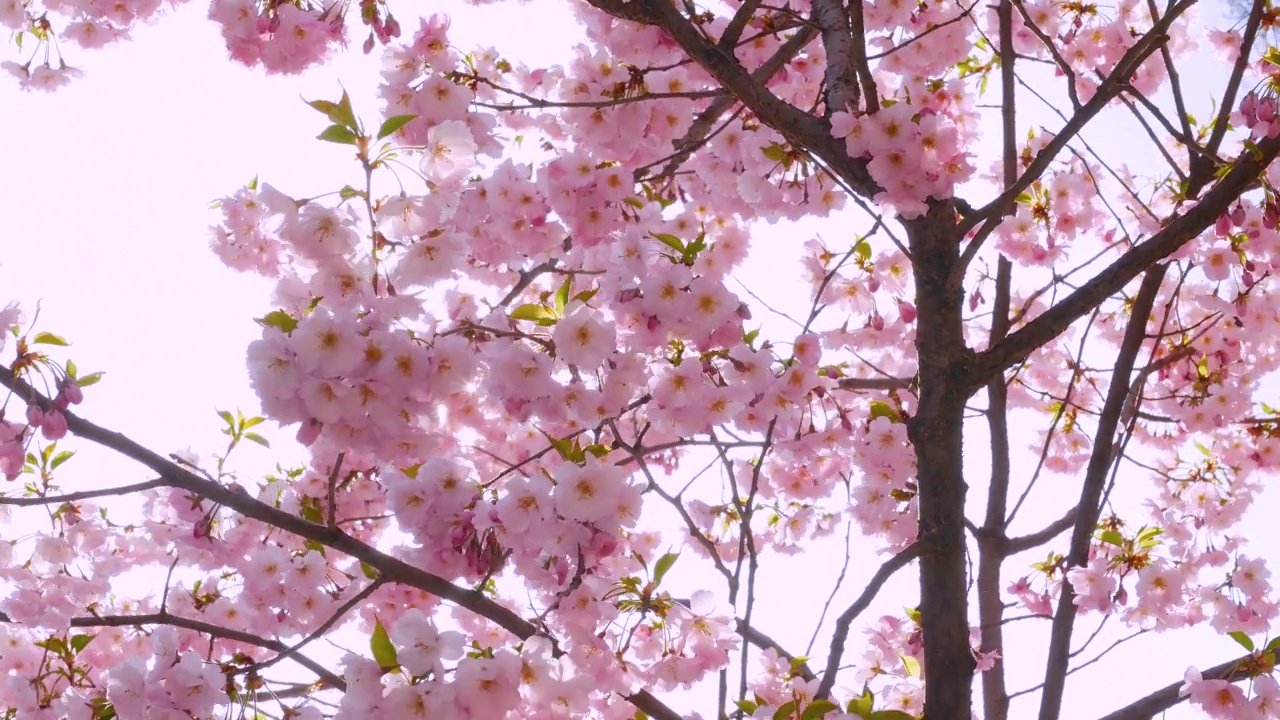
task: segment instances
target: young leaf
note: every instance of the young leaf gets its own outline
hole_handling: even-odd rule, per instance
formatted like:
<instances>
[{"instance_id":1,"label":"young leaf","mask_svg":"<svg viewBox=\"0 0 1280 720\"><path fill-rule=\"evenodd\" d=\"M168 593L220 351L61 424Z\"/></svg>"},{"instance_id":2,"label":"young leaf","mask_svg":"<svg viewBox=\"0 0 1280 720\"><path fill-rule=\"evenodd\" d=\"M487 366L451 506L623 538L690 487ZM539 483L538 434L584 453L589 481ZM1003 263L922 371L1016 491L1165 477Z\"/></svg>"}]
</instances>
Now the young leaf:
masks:
<instances>
[{"instance_id":1,"label":"young leaf","mask_svg":"<svg viewBox=\"0 0 1280 720\"><path fill-rule=\"evenodd\" d=\"M63 338L52 333L44 332L40 332L32 341L33 344L43 344L61 346L68 346L70 343Z\"/></svg>"},{"instance_id":2,"label":"young leaf","mask_svg":"<svg viewBox=\"0 0 1280 720\"><path fill-rule=\"evenodd\" d=\"M570 296L572 279L572 275L568 275L563 283L557 291L555 295L555 310L559 316L563 316Z\"/></svg>"},{"instance_id":3,"label":"young leaf","mask_svg":"<svg viewBox=\"0 0 1280 720\"><path fill-rule=\"evenodd\" d=\"M77 384L82 388L95 384L100 381L104 373L102 372L96 372L77 378Z\"/></svg>"},{"instance_id":4,"label":"young leaf","mask_svg":"<svg viewBox=\"0 0 1280 720\"><path fill-rule=\"evenodd\" d=\"M381 140L393 134L410 122L419 116L410 114L408 115L399 115L388 118L381 125L378 131L376 139Z\"/></svg>"},{"instance_id":5,"label":"young leaf","mask_svg":"<svg viewBox=\"0 0 1280 720\"><path fill-rule=\"evenodd\" d=\"M374 659L382 670L387 671L396 670L399 666L395 649L389 638L387 631L381 624L380 619L375 618L375 628L371 638L371 649Z\"/></svg>"},{"instance_id":6,"label":"young leaf","mask_svg":"<svg viewBox=\"0 0 1280 720\"><path fill-rule=\"evenodd\" d=\"M651 236L662 242L669 247L683 255L685 248L684 243L678 238L673 235L661 233L651 233Z\"/></svg>"},{"instance_id":7,"label":"young leaf","mask_svg":"<svg viewBox=\"0 0 1280 720\"><path fill-rule=\"evenodd\" d=\"M1254 652L1255 646L1250 637L1245 633L1241 631L1232 631L1227 634L1247 651Z\"/></svg>"},{"instance_id":8,"label":"young leaf","mask_svg":"<svg viewBox=\"0 0 1280 720\"><path fill-rule=\"evenodd\" d=\"M831 712L839 710L839 706L828 700L814 700L804 711L801 715L801 720L818 720Z\"/></svg>"},{"instance_id":9,"label":"young leaf","mask_svg":"<svg viewBox=\"0 0 1280 720\"><path fill-rule=\"evenodd\" d=\"M1102 532L1098 535L1098 538L1101 542L1113 545L1118 547L1124 545L1124 537L1116 530L1109 529Z\"/></svg>"},{"instance_id":10,"label":"young leaf","mask_svg":"<svg viewBox=\"0 0 1280 720\"><path fill-rule=\"evenodd\" d=\"M70 644L72 649L77 653L83 650L96 636L92 634L77 634L79 635L72 635Z\"/></svg>"},{"instance_id":11,"label":"young leaf","mask_svg":"<svg viewBox=\"0 0 1280 720\"><path fill-rule=\"evenodd\" d=\"M560 317L550 308L536 304L524 304L516 308L509 313L509 318L517 320L529 320L533 321L554 320Z\"/></svg>"},{"instance_id":12,"label":"young leaf","mask_svg":"<svg viewBox=\"0 0 1280 720\"><path fill-rule=\"evenodd\" d=\"M655 587L659 585L664 577L675 563L679 556L679 553L667 553L662 556L656 561L654 566L653 583Z\"/></svg>"},{"instance_id":13,"label":"young leaf","mask_svg":"<svg viewBox=\"0 0 1280 720\"><path fill-rule=\"evenodd\" d=\"M331 125L318 135L317 139L340 144L344 144L357 145L357 136L353 131L346 127L339 125Z\"/></svg>"},{"instance_id":14,"label":"young leaf","mask_svg":"<svg viewBox=\"0 0 1280 720\"><path fill-rule=\"evenodd\" d=\"M280 329L287 335L292 333L298 327L298 321L283 310L276 310L261 318L256 319L256 322L265 327L275 327Z\"/></svg>"},{"instance_id":15,"label":"young leaf","mask_svg":"<svg viewBox=\"0 0 1280 720\"><path fill-rule=\"evenodd\" d=\"M54 456L50 464L50 470L56 470L61 465L71 458L76 453L73 451L63 451Z\"/></svg>"},{"instance_id":16,"label":"young leaf","mask_svg":"<svg viewBox=\"0 0 1280 720\"><path fill-rule=\"evenodd\" d=\"M253 432L249 432L244 434L245 439L256 443L266 448L270 448L269 442L265 438L258 434Z\"/></svg>"},{"instance_id":17,"label":"young leaf","mask_svg":"<svg viewBox=\"0 0 1280 720\"><path fill-rule=\"evenodd\" d=\"M309 106L323 113L336 125L347 127L353 131L357 130L357 123L348 94L344 91L340 101L336 103L322 100L312 101L306 101Z\"/></svg>"}]
</instances>

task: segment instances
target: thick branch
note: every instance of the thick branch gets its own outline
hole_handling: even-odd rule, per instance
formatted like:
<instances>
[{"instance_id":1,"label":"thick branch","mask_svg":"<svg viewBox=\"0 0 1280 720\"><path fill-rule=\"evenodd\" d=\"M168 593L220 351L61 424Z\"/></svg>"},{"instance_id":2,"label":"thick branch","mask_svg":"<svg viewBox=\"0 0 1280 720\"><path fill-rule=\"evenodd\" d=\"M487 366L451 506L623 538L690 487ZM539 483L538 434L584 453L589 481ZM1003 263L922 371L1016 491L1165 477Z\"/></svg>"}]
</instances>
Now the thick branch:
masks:
<instances>
[{"instance_id":1,"label":"thick branch","mask_svg":"<svg viewBox=\"0 0 1280 720\"><path fill-rule=\"evenodd\" d=\"M1073 507L1066 514L1039 531L1022 536L1008 539L1005 543L1005 551L1010 555L1037 547L1051 540L1075 525L1077 514L1077 509Z\"/></svg>"},{"instance_id":2,"label":"thick branch","mask_svg":"<svg viewBox=\"0 0 1280 720\"><path fill-rule=\"evenodd\" d=\"M867 171L865 162L850 158L843 142L833 137L828 123L784 101L775 95L745 69L733 54L711 42L668 0L589 0L593 6L615 16L661 27L684 49L688 56L720 83L728 92L742 102L760 121L780 134L793 146L807 150L820 160L855 191L869 198L874 196L879 190Z\"/></svg>"},{"instance_id":3,"label":"thick branch","mask_svg":"<svg viewBox=\"0 0 1280 720\"><path fill-rule=\"evenodd\" d=\"M1183 682L1175 682L1099 719L1102 720L1151 720L1167 710L1183 702L1187 697L1179 694ZM1234 682L1248 677L1248 664L1253 660L1252 656L1246 655L1202 671L1202 677L1207 680L1214 679L1221 679Z\"/></svg>"},{"instance_id":4,"label":"thick branch","mask_svg":"<svg viewBox=\"0 0 1280 720\"><path fill-rule=\"evenodd\" d=\"M1260 140L1257 154L1246 152L1229 172L1193 207L1168 221L1163 229L1147 240L1136 245L1112 264L1044 313L977 357L973 381L975 386L983 384L996 374L1026 358L1031 352L1047 343L1151 266L1172 254L1213 224L1229 205L1251 186L1280 152L1280 138Z\"/></svg>"},{"instance_id":5,"label":"thick branch","mask_svg":"<svg viewBox=\"0 0 1280 720\"><path fill-rule=\"evenodd\" d=\"M825 74L827 109L828 113L836 111L855 112L859 110L859 89L856 78L857 72L855 62L855 39L852 34L849 15L842 0L813 0L811 16L820 29L827 58Z\"/></svg>"},{"instance_id":6,"label":"thick branch","mask_svg":"<svg viewBox=\"0 0 1280 720\"><path fill-rule=\"evenodd\" d=\"M1167 265L1157 264L1147 270L1138 293L1134 300L1131 315L1116 360L1114 369L1099 420L1091 456L1082 485L1075 524L1066 563L1069 569L1087 564L1091 540L1098 521L1099 506L1109 467L1112 461L1115 435L1129 395L1129 386L1136 359L1146 338L1146 329ZM1059 720L1070 656L1070 641L1076 613L1075 594L1069 580L1063 583L1052 627L1039 719L1044 720Z\"/></svg>"}]
</instances>

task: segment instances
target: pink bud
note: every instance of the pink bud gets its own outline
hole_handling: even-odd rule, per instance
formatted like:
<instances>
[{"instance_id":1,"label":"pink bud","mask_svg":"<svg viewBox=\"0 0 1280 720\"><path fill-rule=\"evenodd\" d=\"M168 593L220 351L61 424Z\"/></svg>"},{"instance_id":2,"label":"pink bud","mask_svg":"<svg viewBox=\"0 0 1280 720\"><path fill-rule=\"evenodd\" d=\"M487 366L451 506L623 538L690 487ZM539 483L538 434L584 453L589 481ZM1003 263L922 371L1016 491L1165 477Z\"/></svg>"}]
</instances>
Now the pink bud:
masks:
<instances>
[{"instance_id":1,"label":"pink bud","mask_svg":"<svg viewBox=\"0 0 1280 720\"><path fill-rule=\"evenodd\" d=\"M68 429L66 418L61 412L52 411L45 414L43 420L41 427L42 432L46 439L53 441L59 440L66 436Z\"/></svg>"},{"instance_id":2,"label":"pink bud","mask_svg":"<svg viewBox=\"0 0 1280 720\"><path fill-rule=\"evenodd\" d=\"M1215 235L1218 237L1225 237L1229 234L1232 224L1230 217L1224 214L1219 217L1215 223Z\"/></svg>"},{"instance_id":3,"label":"pink bud","mask_svg":"<svg viewBox=\"0 0 1280 720\"><path fill-rule=\"evenodd\" d=\"M26 414L26 419L28 424L34 427L40 427L43 423L44 413L38 406L34 404L27 405Z\"/></svg>"},{"instance_id":4,"label":"pink bud","mask_svg":"<svg viewBox=\"0 0 1280 720\"><path fill-rule=\"evenodd\" d=\"M323 423L314 419L310 419L302 424L299 429L296 438L298 442L305 446L310 446L317 440L323 427Z\"/></svg>"},{"instance_id":5,"label":"pink bud","mask_svg":"<svg viewBox=\"0 0 1280 720\"><path fill-rule=\"evenodd\" d=\"M908 324L913 323L917 316L917 312L913 304L904 301L899 303L898 309L903 322Z\"/></svg>"},{"instance_id":6,"label":"pink bud","mask_svg":"<svg viewBox=\"0 0 1280 720\"><path fill-rule=\"evenodd\" d=\"M374 48L375 43L373 34L371 33L363 44L362 49L364 54L370 54Z\"/></svg>"},{"instance_id":7,"label":"pink bud","mask_svg":"<svg viewBox=\"0 0 1280 720\"><path fill-rule=\"evenodd\" d=\"M79 404L83 402L83 392L79 385L72 379L65 379L62 389L62 392L67 398L71 404Z\"/></svg>"}]
</instances>

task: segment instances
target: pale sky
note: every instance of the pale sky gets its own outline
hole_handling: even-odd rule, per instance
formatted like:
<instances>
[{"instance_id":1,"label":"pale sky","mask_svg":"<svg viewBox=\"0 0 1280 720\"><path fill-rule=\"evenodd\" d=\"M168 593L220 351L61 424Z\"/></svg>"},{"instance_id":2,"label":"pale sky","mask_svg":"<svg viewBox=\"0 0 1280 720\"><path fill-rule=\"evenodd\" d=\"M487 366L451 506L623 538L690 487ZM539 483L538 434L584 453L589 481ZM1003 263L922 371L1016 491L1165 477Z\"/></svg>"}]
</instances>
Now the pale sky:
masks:
<instances>
[{"instance_id":1,"label":"pale sky","mask_svg":"<svg viewBox=\"0 0 1280 720\"><path fill-rule=\"evenodd\" d=\"M53 94L19 92L9 78L0 78L0 145L5 151L0 187L0 306L19 298L30 317L41 300L39 329L62 334L74 343L68 356L85 372L107 371L105 381L87 391L83 414L164 453L190 447L205 455L222 447L214 408L257 410L244 365L244 347L260 333L252 319L268 311L269 283L227 270L208 249L208 228L218 218L209 201L232 193L255 175L295 197L318 195L350 182L356 169L347 149L313 140L324 119L299 99L335 99L345 85L362 117L374 118L377 56L363 57L356 33L353 52L300 78L269 77L231 63L201 1L134 33L135 40L101 52L70 50L69 61L87 75ZM1238 653L1232 641L1208 632L1135 643L1069 684L1068 718L1092 718L1180 677L1189 663L1209 666ZM544 1L479 8L434 3L432 9L454 15L452 42L462 49L488 43L531 65L567 58L569 47L552 28L571 28L566 2ZM792 560L761 586L762 627L796 652L802 652L829 584L812 597L792 597L787 579L836 574L840 556ZM742 276L757 292L776 283L782 268L797 267L794 254L769 251L794 249L819 226L766 228L754 241L757 254ZM142 479L137 468L105 455L86 452L70 465L86 483L121 484ZM292 429L266 431L277 452L246 446L240 465L268 470L279 457L298 460ZM845 596L851 597L880 562L867 552L856 554ZM913 573L896 578L906 596L882 595L879 612L897 614L912 601ZM1023 688L1043 671L1038 661L1011 670L1010 689ZM671 578L692 582L693 563L681 563ZM823 234L838 245L850 230L827 226ZM406 11L400 20L409 36L418 23ZM1057 517L1061 507L1045 507L1043 518ZM1022 573L1013 564L1005 573L1010 582ZM1263 524L1252 549L1262 552ZM1097 621L1092 617L1079 624L1087 632ZM1032 709L1015 703L1015 717ZM1008 633L1016 639L1021 624L1013 624Z\"/></svg>"}]
</instances>

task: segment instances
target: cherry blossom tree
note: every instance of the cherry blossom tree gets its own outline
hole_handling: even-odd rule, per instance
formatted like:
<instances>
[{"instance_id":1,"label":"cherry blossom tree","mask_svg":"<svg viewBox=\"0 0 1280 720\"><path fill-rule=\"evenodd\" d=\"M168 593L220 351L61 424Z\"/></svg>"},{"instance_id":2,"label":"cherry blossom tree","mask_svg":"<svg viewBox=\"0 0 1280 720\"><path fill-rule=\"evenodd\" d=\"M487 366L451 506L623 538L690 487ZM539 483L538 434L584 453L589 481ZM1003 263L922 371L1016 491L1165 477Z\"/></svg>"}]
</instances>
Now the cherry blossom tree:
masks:
<instances>
[{"instance_id":1,"label":"cherry blossom tree","mask_svg":"<svg viewBox=\"0 0 1280 720\"><path fill-rule=\"evenodd\" d=\"M300 73L344 46L359 15L366 53L384 44L379 108L356 108L346 94L312 102L320 141L351 147L352 182L340 188L278 188L256 180L220 201L210 247L229 268L273 278L276 290L246 357L262 417L221 412L228 446L209 460L155 451L91 420L96 374L79 371L60 337L15 303L0 313L7 336L0 443L1 518L39 511L40 531L0 533L0 706L9 718L855 718L1084 717L1069 677L1146 633L1208 627L1243 646L1225 663L1188 651L1185 676L1130 691L1128 705L1086 711L1109 720L1149 719L1185 701L1210 718L1280 718L1274 627L1280 605L1261 551L1240 534L1240 521L1280 462L1280 417L1264 400L1280 355L1277 291L1280 53L1267 43L1280 11L1258 0L1230 18L1193 0L1088 2L919 0L674 3L664 0L591 0L574 4L586 37L567 66L530 68L494 49L457 49L441 15L401 26L385 4L212 0L232 60L274 73ZM23 87L52 89L77 75L63 53L115 42L162 9L159 2L3 0L0 15L22 55L3 64ZM847 550L795 594L830 594L820 618L762 618L754 604L778 559L841 545ZM770 304L730 281L746 257L767 251L804 269L778 285L802 296L808 314L765 322ZM237 471L232 454L270 422L295 430L310 460L263 477ZM142 476L99 488L64 487L70 437L136 460ZM919 576L900 613L865 615L893 575ZM825 218L821 236L761 244L770 222ZM115 592L133 569L152 568L148 600L124 600ZM1044 666L1033 688L1010 688L1013 667ZM850 544L881 552L879 567L850 567ZM1013 622L1044 642L1015 654L1008 634ZM1082 654L1107 623L1127 629L1111 646ZM361 638L336 656L324 638Z\"/></svg>"}]
</instances>

